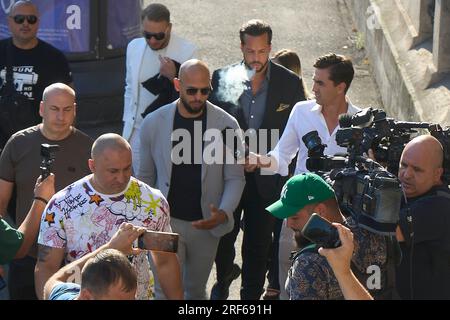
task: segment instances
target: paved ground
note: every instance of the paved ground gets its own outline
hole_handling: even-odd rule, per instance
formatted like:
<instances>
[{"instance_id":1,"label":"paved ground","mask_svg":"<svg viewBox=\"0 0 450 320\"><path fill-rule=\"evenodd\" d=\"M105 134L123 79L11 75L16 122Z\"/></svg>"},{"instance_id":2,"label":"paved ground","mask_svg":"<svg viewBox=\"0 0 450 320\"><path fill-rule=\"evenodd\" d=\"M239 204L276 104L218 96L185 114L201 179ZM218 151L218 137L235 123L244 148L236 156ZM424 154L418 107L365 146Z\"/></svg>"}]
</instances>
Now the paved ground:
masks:
<instances>
[{"instance_id":1,"label":"paved ground","mask_svg":"<svg viewBox=\"0 0 450 320\"><path fill-rule=\"evenodd\" d=\"M354 104L362 106L381 106L379 95L369 70L371 65L365 58L365 52L357 49L361 44L345 0L261 0L257 1L237 0L160 0L170 9L173 26L173 32L193 41L200 47L199 58L207 62L212 70L231 63L241 60L242 56L240 50L239 35L238 31L242 23L253 18L261 18L270 23L273 29L273 52L283 48L294 49L301 56L304 78L309 89L312 83L313 69L312 65L317 57L328 52L334 52L352 56L356 66L356 76L348 95ZM240 277L231 285L230 299L239 299ZM208 293L216 277L214 268L208 283ZM242 239L240 234L236 247L240 246ZM241 264L241 259L238 253L237 263ZM151 1L144 1L147 5Z\"/></svg>"}]
</instances>

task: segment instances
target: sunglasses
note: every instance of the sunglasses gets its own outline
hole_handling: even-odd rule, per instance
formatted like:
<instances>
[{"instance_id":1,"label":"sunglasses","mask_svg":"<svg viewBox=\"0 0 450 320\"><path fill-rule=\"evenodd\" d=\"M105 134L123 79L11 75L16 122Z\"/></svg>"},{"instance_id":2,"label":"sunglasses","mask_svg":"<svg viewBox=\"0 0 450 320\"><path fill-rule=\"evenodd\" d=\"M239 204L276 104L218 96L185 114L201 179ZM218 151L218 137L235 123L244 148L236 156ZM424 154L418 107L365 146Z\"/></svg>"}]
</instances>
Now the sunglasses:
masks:
<instances>
[{"instance_id":1,"label":"sunglasses","mask_svg":"<svg viewBox=\"0 0 450 320\"><path fill-rule=\"evenodd\" d=\"M18 24L23 24L25 20L26 19L28 23L32 25L36 23L38 21L38 17L35 15L16 15L12 17L15 23Z\"/></svg>"},{"instance_id":2,"label":"sunglasses","mask_svg":"<svg viewBox=\"0 0 450 320\"><path fill-rule=\"evenodd\" d=\"M199 90L201 94L205 96L210 94L211 90L210 86L205 88L187 88L186 90L186 94L192 96L196 95Z\"/></svg>"},{"instance_id":3,"label":"sunglasses","mask_svg":"<svg viewBox=\"0 0 450 320\"><path fill-rule=\"evenodd\" d=\"M164 39L166 35L164 32L154 33L144 31L143 34L146 39L149 40L153 37L157 40L159 41Z\"/></svg>"}]
</instances>

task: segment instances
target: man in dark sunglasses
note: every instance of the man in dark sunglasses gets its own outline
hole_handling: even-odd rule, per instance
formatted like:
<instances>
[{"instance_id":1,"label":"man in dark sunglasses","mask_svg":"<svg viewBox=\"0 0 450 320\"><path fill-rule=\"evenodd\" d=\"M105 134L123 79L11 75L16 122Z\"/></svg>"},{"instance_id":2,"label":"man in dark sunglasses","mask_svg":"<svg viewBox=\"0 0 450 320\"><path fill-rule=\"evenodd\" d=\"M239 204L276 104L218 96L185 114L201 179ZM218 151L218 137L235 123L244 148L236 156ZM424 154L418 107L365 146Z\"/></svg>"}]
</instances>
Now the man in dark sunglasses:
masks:
<instances>
[{"instance_id":1,"label":"man in dark sunglasses","mask_svg":"<svg viewBox=\"0 0 450 320\"><path fill-rule=\"evenodd\" d=\"M225 129L239 129L237 120L216 106L207 101L211 90L209 69L204 62L192 58L180 66L179 77L174 79L175 88L180 93L180 98L148 115L143 121L141 129L141 162L138 177L151 186L160 189L169 202L172 231L179 233L183 241L179 242L178 255L182 269L185 300L198 300L207 299L206 286L215 257L220 237L233 229L233 212L239 202L245 182L243 166L232 161L225 161L221 158L214 160L209 157L217 137L214 133L219 134ZM161 292L155 278L156 298L161 298Z\"/></svg>"},{"instance_id":2,"label":"man in dark sunglasses","mask_svg":"<svg viewBox=\"0 0 450 320\"><path fill-rule=\"evenodd\" d=\"M190 42L172 33L172 24L170 20L170 13L167 7L158 3L152 3L142 11L142 37L130 42L127 49L127 69L125 93L124 116L123 115L124 127L122 136L130 142L133 152L133 168L136 173L139 166L139 130L141 122L146 115L178 98L178 94L173 86L173 79L178 72L180 64L196 56L196 47Z\"/></svg>"},{"instance_id":3,"label":"man in dark sunglasses","mask_svg":"<svg viewBox=\"0 0 450 320\"><path fill-rule=\"evenodd\" d=\"M18 1L11 7L7 19L11 37L0 41L0 96L15 97L7 102L3 99L1 103L4 108L6 103L11 106L11 101L20 106L18 113L28 116L13 120L11 124L0 122L0 150L11 135L17 131L42 122L39 113L39 103L42 99L43 90L52 83L61 82L67 84L72 84L72 78L67 60L62 52L37 37L40 21L38 8L30 1ZM8 75L12 75L13 81L7 82ZM12 67L7 73L8 65ZM20 118L12 116L8 118Z\"/></svg>"},{"instance_id":4,"label":"man in dark sunglasses","mask_svg":"<svg viewBox=\"0 0 450 320\"><path fill-rule=\"evenodd\" d=\"M42 122L42 118L39 114L39 106L45 88L54 83L72 84L72 79L68 63L63 53L49 44L37 38L37 34L39 27L39 11L35 4L29 1L16 1L9 11L8 18L8 26L11 33L11 37L0 41L0 107L2 111L0 119L0 149L16 131L32 127ZM9 273L9 290L11 299L36 299L34 288L34 272L36 249L32 249L24 259L15 260L10 264ZM2 185L0 189L0 207L5 208L9 202L15 203L15 197L10 201L11 194L7 194L6 188ZM11 205L7 213L16 218L16 223L20 224L24 218L19 207L14 209ZM19 176L26 177L22 171ZM18 187L18 194L23 191ZM10 76L12 81L6 81Z\"/></svg>"}]
</instances>

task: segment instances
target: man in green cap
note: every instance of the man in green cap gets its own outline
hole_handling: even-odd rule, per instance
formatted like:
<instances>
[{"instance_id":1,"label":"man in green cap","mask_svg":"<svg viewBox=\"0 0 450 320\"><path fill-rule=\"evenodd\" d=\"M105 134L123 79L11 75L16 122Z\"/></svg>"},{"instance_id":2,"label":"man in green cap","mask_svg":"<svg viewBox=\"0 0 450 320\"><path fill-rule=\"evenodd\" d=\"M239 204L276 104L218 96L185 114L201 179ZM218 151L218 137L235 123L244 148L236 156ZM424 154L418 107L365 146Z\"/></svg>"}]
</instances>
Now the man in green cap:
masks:
<instances>
[{"instance_id":1,"label":"man in green cap","mask_svg":"<svg viewBox=\"0 0 450 320\"><path fill-rule=\"evenodd\" d=\"M331 222L340 223L349 228L354 234L355 249L352 260L353 270L361 282L376 296L383 294L386 286L386 265L387 257L386 240L381 236L359 227L353 217L344 217L339 208L333 189L318 175L311 173L304 173L292 177L287 181L282 190L280 199L265 209L278 218L287 218L287 226L295 231L297 239L311 215L315 213ZM291 300L317 299L315 300L343 299L344 297L332 269L325 258L318 253L318 247L308 246L294 257L286 284L286 290Z\"/></svg>"}]
</instances>

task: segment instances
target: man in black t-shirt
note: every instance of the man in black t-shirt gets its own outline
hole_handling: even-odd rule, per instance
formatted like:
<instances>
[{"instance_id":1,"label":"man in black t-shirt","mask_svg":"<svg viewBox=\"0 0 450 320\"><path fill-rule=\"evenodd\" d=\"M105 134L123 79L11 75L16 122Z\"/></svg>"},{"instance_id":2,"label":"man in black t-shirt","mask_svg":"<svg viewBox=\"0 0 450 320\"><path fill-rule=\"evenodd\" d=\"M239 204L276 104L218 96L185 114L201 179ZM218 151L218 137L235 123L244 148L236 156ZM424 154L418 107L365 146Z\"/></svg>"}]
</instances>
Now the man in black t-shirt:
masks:
<instances>
[{"instance_id":1,"label":"man in black t-shirt","mask_svg":"<svg viewBox=\"0 0 450 320\"><path fill-rule=\"evenodd\" d=\"M39 104L42 99L42 94L45 88L51 84L59 82L72 85L72 78L68 63L63 53L49 44L37 38L37 34L39 27L39 13L37 7L32 3L28 1L18 1L12 7L8 16L8 24L12 37L4 40L0 41L0 94L5 94L5 87L7 76L7 61L8 53L12 58L12 67L15 90L29 99L33 110L32 121L29 125L33 124L37 124L41 122L39 115ZM5 142L10 137L2 137ZM24 127L18 129L24 129Z\"/></svg>"},{"instance_id":2,"label":"man in black t-shirt","mask_svg":"<svg viewBox=\"0 0 450 320\"><path fill-rule=\"evenodd\" d=\"M170 222L173 231L180 234L177 254L182 268L184 295L185 300L203 300L207 298L206 286L215 258L220 237L232 230L234 224L233 213L239 203L245 183L243 166L226 157L220 135L226 130L234 131L239 128L237 120L223 110L207 101L211 89L209 69L204 62L193 59L183 63L180 68L179 77L174 79L174 86L181 96L177 100L150 113L143 121L140 131L140 168L138 174L139 179L160 190L168 200L170 207ZM162 298L156 275L155 278L155 291L157 299ZM242 146L242 138L238 136L238 141Z\"/></svg>"},{"instance_id":3,"label":"man in black t-shirt","mask_svg":"<svg viewBox=\"0 0 450 320\"><path fill-rule=\"evenodd\" d=\"M400 161L399 176L407 200L402 206L397 236L402 250L402 261L397 271L397 287L400 297L404 299L450 299L450 191L447 184L442 182L443 164L443 148L439 141L431 136L419 136L408 143L404 150Z\"/></svg>"}]
</instances>

